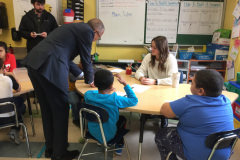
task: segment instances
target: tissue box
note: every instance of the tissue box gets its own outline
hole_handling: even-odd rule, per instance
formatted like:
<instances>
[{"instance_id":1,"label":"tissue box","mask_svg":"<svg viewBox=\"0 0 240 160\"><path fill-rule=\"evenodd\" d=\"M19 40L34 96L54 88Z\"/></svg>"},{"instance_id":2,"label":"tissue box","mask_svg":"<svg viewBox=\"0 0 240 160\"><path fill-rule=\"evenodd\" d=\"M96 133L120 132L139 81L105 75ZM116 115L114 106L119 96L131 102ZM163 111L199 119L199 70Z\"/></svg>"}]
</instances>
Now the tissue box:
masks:
<instances>
[{"instance_id":1,"label":"tissue box","mask_svg":"<svg viewBox=\"0 0 240 160\"><path fill-rule=\"evenodd\" d=\"M220 38L218 39L213 39L212 42L214 44L225 45L229 46L230 44L230 39L228 38Z\"/></svg>"}]
</instances>

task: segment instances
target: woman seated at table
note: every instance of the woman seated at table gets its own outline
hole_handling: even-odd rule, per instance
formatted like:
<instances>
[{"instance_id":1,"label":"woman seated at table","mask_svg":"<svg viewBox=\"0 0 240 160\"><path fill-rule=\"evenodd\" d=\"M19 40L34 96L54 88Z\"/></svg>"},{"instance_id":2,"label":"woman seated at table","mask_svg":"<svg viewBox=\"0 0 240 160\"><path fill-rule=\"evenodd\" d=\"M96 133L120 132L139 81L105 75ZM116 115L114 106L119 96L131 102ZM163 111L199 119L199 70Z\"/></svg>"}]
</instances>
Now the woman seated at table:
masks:
<instances>
[{"instance_id":1,"label":"woman seated at table","mask_svg":"<svg viewBox=\"0 0 240 160\"><path fill-rule=\"evenodd\" d=\"M168 41L167 41L166 37L162 36L154 37L151 43L152 53L150 53L145 56L139 69L137 70L135 75L136 79L140 80L141 84L148 85L155 85L153 84L160 85L172 85L172 78L171 80L172 73L174 73L178 72L178 68L177 61L174 55L170 54L169 53Z\"/></svg>"},{"instance_id":2,"label":"woman seated at table","mask_svg":"<svg viewBox=\"0 0 240 160\"><path fill-rule=\"evenodd\" d=\"M138 70L137 70L135 75L136 79L140 80L141 84L148 85L172 85L172 79L171 77L173 73L177 73L178 72L178 68L177 61L174 55L170 54L169 55L169 50L167 38L163 36L160 36L153 38L151 43L152 53L147 54L144 58L141 65ZM166 128L167 124L167 119L165 119L162 115L161 120L161 126Z\"/></svg>"}]
</instances>

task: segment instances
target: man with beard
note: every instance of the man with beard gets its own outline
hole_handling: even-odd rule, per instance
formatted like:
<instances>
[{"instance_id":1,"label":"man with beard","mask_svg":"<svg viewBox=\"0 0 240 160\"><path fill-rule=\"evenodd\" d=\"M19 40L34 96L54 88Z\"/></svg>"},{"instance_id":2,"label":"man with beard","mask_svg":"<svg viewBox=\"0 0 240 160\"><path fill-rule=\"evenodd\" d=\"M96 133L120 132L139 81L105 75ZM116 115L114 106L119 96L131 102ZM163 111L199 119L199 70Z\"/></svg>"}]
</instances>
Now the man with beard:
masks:
<instances>
[{"instance_id":1,"label":"man with beard","mask_svg":"<svg viewBox=\"0 0 240 160\"><path fill-rule=\"evenodd\" d=\"M29 53L32 48L34 47L41 41L48 36L48 34L56 28L58 27L58 25L53 15L45 10L45 0L31 0L31 2L33 5L34 9L33 9L28 12L22 17L21 22L19 28L19 30L23 38L25 38L27 41L27 52Z\"/></svg>"}]
</instances>

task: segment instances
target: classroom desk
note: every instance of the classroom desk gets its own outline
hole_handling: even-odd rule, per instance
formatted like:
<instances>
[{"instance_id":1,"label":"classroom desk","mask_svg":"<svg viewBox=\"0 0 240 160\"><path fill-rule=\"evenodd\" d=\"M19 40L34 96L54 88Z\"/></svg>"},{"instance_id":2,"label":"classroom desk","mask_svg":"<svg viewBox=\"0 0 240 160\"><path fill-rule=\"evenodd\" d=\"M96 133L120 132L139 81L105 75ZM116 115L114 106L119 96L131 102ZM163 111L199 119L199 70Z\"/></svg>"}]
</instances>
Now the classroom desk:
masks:
<instances>
[{"instance_id":1,"label":"classroom desk","mask_svg":"<svg viewBox=\"0 0 240 160\"><path fill-rule=\"evenodd\" d=\"M32 110L30 99L30 93L34 91L34 89L31 82L29 78L26 70L24 71L21 69L17 70L20 71L14 73L16 78L20 84L21 88L20 92L13 91L13 96L15 96L13 97L22 95L26 96L26 97L28 108L30 119L30 121L31 123L33 136L35 136L35 131L33 119Z\"/></svg>"},{"instance_id":2,"label":"classroom desk","mask_svg":"<svg viewBox=\"0 0 240 160\"><path fill-rule=\"evenodd\" d=\"M133 71L135 71L135 67L138 66L138 68L141 64L141 62L137 61L132 62L134 63L124 62L118 62L118 60L99 60L97 61L93 61L93 64L96 65L106 65L110 66L119 67L124 69L129 65L127 64L132 64L133 68L132 67Z\"/></svg>"},{"instance_id":3,"label":"classroom desk","mask_svg":"<svg viewBox=\"0 0 240 160\"><path fill-rule=\"evenodd\" d=\"M138 102L137 106L125 108L125 110L129 110L128 111L141 113L140 124L139 148L139 152L138 159L140 160L141 158L141 151L143 139L144 126L146 121L147 120L149 115L160 115L160 111L161 107L164 102L173 101L183 97L186 95L191 94L190 88L191 84L180 84L178 88L172 88L171 86L153 85L149 85L149 89L145 91L142 93L135 93L138 98ZM95 90L98 88L90 88L89 84L85 84L83 80L78 80L75 84L77 91L83 96L85 92L89 90ZM140 84L140 82L134 78L130 76L125 74L125 71L124 71L120 73L121 75L126 81L129 85L136 84ZM233 102L237 99L238 95L236 93L225 91L222 93L226 96ZM124 92L123 85L120 84L115 78L113 87L118 91Z\"/></svg>"}]
</instances>

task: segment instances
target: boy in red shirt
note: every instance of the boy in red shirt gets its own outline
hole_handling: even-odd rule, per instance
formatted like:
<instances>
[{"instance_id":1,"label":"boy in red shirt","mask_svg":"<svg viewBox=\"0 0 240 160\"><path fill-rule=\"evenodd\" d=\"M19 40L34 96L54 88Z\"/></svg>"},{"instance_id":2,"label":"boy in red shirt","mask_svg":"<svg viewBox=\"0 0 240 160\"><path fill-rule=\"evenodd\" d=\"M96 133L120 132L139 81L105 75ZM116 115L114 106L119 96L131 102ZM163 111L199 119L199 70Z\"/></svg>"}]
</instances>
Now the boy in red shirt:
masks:
<instances>
[{"instance_id":1,"label":"boy in red shirt","mask_svg":"<svg viewBox=\"0 0 240 160\"><path fill-rule=\"evenodd\" d=\"M0 42L0 58L4 60L4 64L5 70L4 68L4 73L8 75L8 72L13 72L13 69L17 68L16 67L16 60L14 55L10 53L7 53L7 46L5 42L1 41Z\"/></svg>"}]
</instances>

